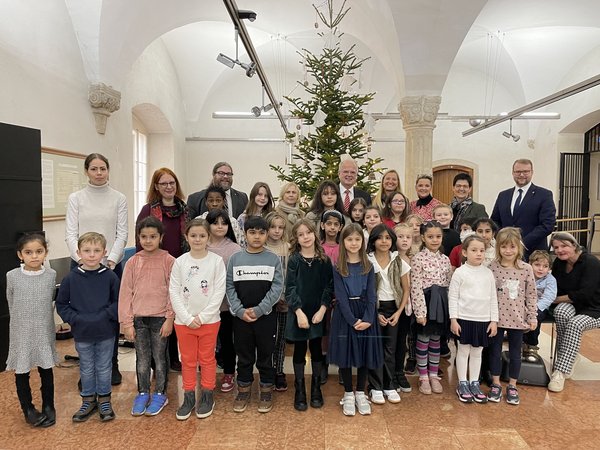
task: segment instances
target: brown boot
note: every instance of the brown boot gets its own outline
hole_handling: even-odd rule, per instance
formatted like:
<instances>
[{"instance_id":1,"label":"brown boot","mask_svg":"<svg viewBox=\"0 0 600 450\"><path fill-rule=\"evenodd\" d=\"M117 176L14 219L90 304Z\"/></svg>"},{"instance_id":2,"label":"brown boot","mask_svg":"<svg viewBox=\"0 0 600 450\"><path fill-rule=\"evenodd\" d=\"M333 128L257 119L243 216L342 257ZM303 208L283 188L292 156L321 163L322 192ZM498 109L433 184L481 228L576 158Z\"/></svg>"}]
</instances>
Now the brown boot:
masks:
<instances>
[{"instance_id":1,"label":"brown boot","mask_svg":"<svg viewBox=\"0 0 600 450\"><path fill-rule=\"evenodd\" d=\"M234 407L233 405L234 412L240 413L245 411L250 401L251 393L251 385L243 386L238 384L238 392L236 397L234 401Z\"/></svg>"},{"instance_id":2,"label":"brown boot","mask_svg":"<svg viewBox=\"0 0 600 450\"><path fill-rule=\"evenodd\" d=\"M258 412L262 413L266 413L272 410L273 403L272 398L273 384L267 385L260 385L260 397L259 401Z\"/></svg>"}]
</instances>

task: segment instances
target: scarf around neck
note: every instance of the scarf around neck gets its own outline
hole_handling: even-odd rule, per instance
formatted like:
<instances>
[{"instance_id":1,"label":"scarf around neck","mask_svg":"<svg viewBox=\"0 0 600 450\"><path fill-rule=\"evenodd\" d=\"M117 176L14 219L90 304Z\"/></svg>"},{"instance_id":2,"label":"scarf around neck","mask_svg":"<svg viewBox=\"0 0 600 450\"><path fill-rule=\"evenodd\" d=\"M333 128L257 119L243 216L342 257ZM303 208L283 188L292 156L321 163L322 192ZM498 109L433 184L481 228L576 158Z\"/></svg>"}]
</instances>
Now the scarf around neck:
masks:
<instances>
[{"instance_id":1,"label":"scarf around neck","mask_svg":"<svg viewBox=\"0 0 600 450\"><path fill-rule=\"evenodd\" d=\"M167 206L163 205L161 200L154 202L150 205L150 215L162 222L163 215L170 218L179 218L180 238L181 248L184 253L189 250L187 243L184 237L185 233L185 226L188 219L188 210L185 203L179 198L175 197L175 206Z\"/></svg>"}]
</instances>

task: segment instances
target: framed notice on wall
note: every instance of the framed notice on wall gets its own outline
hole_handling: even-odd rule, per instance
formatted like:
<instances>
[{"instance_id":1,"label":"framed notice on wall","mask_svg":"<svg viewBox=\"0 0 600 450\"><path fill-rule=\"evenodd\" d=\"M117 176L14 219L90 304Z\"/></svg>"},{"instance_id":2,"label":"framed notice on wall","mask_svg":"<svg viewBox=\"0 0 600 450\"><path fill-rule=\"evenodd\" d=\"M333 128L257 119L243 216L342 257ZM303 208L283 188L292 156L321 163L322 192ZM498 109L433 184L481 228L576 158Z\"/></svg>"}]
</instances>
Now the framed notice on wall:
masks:
<instances>
[{"instance_id":1,"label":"framed notice on wall","mask_svg":"<svg viewBox=\"0 0 600 450\"><path fill-rule=\"evenodd\" d=\"M59 150L50 148L42 147L41 163L42 165L42 192L43 220L48 221L63 220L66 215L68 197L71 193L81 189L87 184L87 178L84 172L84 162L86 155Z\"/></svg>"}]
</instances>

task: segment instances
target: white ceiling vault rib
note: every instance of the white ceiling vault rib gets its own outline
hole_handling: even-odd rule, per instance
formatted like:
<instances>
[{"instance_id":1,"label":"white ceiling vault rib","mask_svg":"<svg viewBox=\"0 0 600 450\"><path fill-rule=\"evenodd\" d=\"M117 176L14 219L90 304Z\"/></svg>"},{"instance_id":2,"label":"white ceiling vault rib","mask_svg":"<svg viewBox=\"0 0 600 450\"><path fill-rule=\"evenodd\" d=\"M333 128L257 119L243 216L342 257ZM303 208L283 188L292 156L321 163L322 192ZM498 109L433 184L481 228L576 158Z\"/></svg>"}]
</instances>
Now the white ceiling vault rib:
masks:
<instances>
[{"instance_id":1,"label":"white ceiling vault rib","mask_svg":"<svg viewBox=\"0 0 600 450\"><path fill-rule=\"evenodd\" d=\"M100 53L100 24L103 0L65 0L65 4L71 20L74 32L78 42L85 72L88 79L91 83L101 82Z\"/></svg>"}]
</instances>

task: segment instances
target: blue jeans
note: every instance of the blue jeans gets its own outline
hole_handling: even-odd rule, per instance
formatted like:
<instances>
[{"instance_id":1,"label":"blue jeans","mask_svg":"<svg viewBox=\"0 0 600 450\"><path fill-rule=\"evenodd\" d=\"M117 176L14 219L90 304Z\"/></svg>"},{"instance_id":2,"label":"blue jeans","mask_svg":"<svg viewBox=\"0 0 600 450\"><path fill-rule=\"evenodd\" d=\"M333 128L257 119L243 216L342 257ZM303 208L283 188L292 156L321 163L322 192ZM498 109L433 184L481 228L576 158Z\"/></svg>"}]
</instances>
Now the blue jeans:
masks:
<instances>
[{"instance_id":1,"label":"blue jeans","mask_svg":"<svg viewBox=\"0 0 600 450\"><path fill-rule=\"evenodd\" d=\"M91 396L97 394L103 396L111 394L112 356L113 358L114 338L111 338L100 341L90 342L81 342L75 341L75 347L79 355L80 361L80 374L82 386L81 396Z\"/></svg>"}]
</instances>

